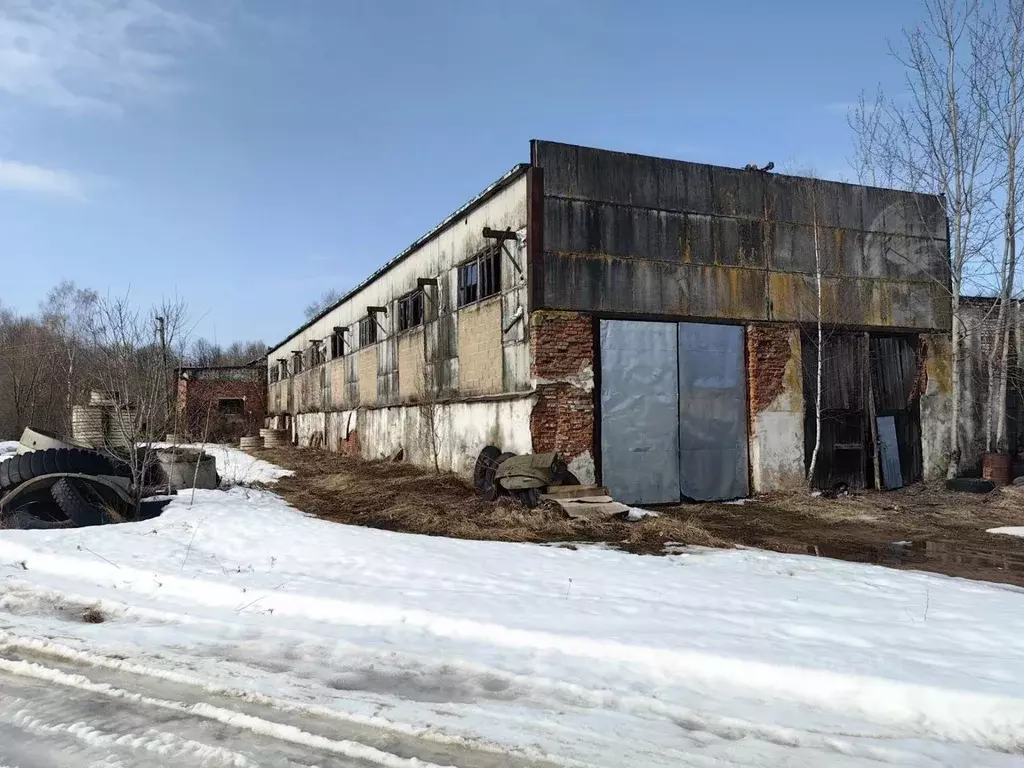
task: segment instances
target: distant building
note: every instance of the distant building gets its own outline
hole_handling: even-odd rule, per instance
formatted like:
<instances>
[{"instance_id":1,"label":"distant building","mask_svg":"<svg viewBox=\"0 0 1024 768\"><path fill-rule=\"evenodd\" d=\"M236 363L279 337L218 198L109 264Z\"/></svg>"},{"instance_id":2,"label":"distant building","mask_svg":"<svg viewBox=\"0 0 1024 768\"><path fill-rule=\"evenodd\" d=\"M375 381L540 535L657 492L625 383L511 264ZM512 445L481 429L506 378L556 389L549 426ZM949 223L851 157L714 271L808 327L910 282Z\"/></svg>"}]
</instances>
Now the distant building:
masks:
<instances>
[{"instance_id":1,"label":"distant building","mask_svg":"<svg viewBox=\"0 0 1024 768\"><path fill-rule=\"evenodd\" d=\"M211 442L234 440L244 435L258 433L266 418L266 370L262 360L253 365L237 366L186 367L178 369L177 404L179 423L177 429L195 439L201 439L205 434Z\"/></svg>"},{"instance_id":2,"label":"distant building","mask_svg":"<svg viewBox=\"0 0 1024 768\"><path fill-rule=\"evenodd\" d=\"M873 484L877 455L887 484L942 476L948 459L950 285L946 220L941 198L902 192L533 141L530 163L518 165L315 318L297 329L267 353L270 423L292 429L296 442L383 458L401 446L411 462L469 473L479 450L488 443L516 453L559 451L582 482L600 481L624 502L641 503L727 498L802 484L814 444L819 305L824 330L822 432L817 486Z\"/></svg>"}]
</instances>

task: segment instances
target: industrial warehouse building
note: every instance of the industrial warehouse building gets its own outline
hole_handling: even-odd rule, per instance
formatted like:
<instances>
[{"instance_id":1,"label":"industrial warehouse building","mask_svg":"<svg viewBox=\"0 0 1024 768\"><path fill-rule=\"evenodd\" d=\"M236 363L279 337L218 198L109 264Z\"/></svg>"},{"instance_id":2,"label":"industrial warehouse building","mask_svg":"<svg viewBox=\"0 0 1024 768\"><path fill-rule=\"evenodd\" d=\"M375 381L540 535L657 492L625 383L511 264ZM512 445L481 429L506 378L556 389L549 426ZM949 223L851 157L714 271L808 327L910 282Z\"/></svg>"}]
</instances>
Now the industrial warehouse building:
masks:
<instances>
[{"instance_id":1,"label":"industrial warehouse building","mask_svg":"<svg viewBox=\"0 0 1024 768\"><path fill-rule=\"evenodd\" d=\"M815 444L818 362L821 358L821 439L815 484L892 485L943 474L948 457L948 418L951 399L949 270L944 205L937 197L534 141L529 163L515 167L345 296L268 352L268 425L292 428L296 443L379 458L403 449L406 460L469 474L480 449L489 443L515 453L558 451L582 482L602 482L619 499L633 504L728 498L800 485Z\"/></svg>"}]
</instances>

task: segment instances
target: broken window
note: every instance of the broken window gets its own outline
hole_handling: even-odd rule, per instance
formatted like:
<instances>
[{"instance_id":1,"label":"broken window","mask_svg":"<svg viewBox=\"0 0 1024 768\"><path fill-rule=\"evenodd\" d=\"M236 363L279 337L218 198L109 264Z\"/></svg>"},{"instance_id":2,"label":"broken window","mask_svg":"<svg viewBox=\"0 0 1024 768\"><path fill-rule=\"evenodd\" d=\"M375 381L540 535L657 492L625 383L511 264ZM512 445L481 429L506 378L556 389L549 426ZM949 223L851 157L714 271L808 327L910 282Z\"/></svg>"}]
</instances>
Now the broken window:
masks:
<instances>
[{"instance_id":1,"label":"broken window","mask_svg":"<svg viewBox=\"0 0 1024 768\"><path fill-rule=\"evenodd\" d=\"M341 358L344 354L344 339L342 329L336 328L330 338L331 348L331 359Z\"/></svg>"},{"instance_id":2,"label":"broken window","mask_svg":"<svg viewBox=\"0 0 1024 768\"><path fill-rule=\"evenodd\" d=\"M218 413L225 415L232 415L239 416L244 415L245 400L242 398L222 398L218 400Z\"/></svg>"},{"instance_id":3,"label":"broken window","mask_svg":"<svg viewBox=\"0 0 1024 768\"><path fill-rule=\"evenodd\" d=\"M280 377L280 366L276 364L270 368L268 373L269 377L269 382L272 384L278 382Z\"/></svg>"},{"instance_id":4,"label":"broken window","mask_svg":"<svg viewBox=\"0 0 1024 768\"><path fill-rule=\"evenodd\" d=\"M368 316L363 318L359 322L359 344L360 348L376 343L378 327L374 316Z\"/></svg>"},{"instance_id":5,"label":"broken window","mask_svg":"<svg viewBox=\"0 0 1024 768\"><path fill-rule=\"evenodd\" d=\"M284 379L289 376L288 365L287 360L282 359L278 361L279 373L279 378Z\"/></svg>"},{"instance_id":6,"label":"broken window","mask_svg":"<svg viewBox=\"0 0 1024 768\"><path fill-rule=\"evenodd\" d=\"M461 307L476 301L478 297L478 264L475 260L471 262L463 265L458 268L458 305Z\"/></svg>"},{"instance_id":7,"label":"broken window","mask_svg":"<svg viewBox=\"0 0 1024 768\"><path fill-rule=\"evenodd\" d=\"M483 299L501 292L501 249L500 244L493 244L480 254L479 261L480 286L478 298Z\"/></svg>"},{"instance_id":8,"label":"broken window","mask_svg":"<svg viewBox=\"0 0 1024 768\"><path fill-rule=\"evenodd\" d=\"M302 372L304 368L303 352L293 352L292 373L297 374Z\"/></svg>"},{"instance_id":9,"label":"broken window","mask_svg":"<svg viewBox=\"0 0 1024 768\"><path fill-rule=\"evenodd\" d=\"M311 368L322 364L326 362L324 348L319 341L313 341L310 352L311 364Z\"/></svg>"},{"instance_id":10,"label":"broken window","mask_svg":"<svg viewBox=\"0 0 1024 768\"><path fill-rule=\"evenodd\" d=\"M501 293L501 249L499 243L488 246L471 260L458 268L458 305L462 307L474 302Z\"/></svg>"},{"instance_id":11,"label":"broken window","mask_svg":"<svg viewBox=\"0 0 1024 768\"><path fill-rule=\"evenodd\" d=\"M398 311L399 331L403 331L423 324L423 292L419 290L398 300Z\"/></svg>"}]
</instances>

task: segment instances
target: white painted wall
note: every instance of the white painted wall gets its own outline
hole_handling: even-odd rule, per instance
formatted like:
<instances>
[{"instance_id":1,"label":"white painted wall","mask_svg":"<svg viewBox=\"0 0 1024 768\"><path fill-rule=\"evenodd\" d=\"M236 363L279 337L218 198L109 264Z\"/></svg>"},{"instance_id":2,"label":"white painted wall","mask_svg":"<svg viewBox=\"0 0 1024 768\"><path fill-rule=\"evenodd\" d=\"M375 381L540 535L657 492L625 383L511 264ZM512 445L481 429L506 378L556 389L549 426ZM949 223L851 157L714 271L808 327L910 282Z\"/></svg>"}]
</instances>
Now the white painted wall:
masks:
<instances>
[{"instance_id":1,"label":"white painted wall","mask_svg":"<svg viewBox=\"0 0 1024 768\"><path fill-rule=\"evenodd\" d=\"M455 472L466 477L471 476L477 456L485 445L495 445L503 450L519 454L531 453L533 449L530 431L530 416L535 400L531 395L493 400L464 401L422 406L402 406L321 413L297 414L294 419L297 444L301 446L322 446L337 451L352 430L358 431L362 458L377 459L388 457L400 448L404 449L405 460L424 467L434 467L434 458L430 437L428 409L434 409L434 421L437 427L438 464L442 470Z\"/></svg>"}]
</instances>

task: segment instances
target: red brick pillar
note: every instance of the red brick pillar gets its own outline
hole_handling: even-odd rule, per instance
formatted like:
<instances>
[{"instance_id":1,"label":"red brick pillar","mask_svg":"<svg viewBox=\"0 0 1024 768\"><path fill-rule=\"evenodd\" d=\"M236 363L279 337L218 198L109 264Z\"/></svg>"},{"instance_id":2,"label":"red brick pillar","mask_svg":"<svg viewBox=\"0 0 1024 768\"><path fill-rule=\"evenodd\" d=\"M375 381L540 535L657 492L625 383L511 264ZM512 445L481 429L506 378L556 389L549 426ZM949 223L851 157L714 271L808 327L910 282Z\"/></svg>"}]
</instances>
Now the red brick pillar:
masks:
<instances>
[{"instance_id":1,"label":"red brick pillar","mask_svg":"<svg viewBox=\"0 0 1024 768\"><path fill-rule=\"evenodd\" d=\"M594 482L594 421L595 415L594 372L594 325L591 317L575 312L538 311L531 314L530 335L532 358L531 374L535 381L537 401L531 415L531 433L535 453L556 451L570 464L570 468L582 482Z\"/></svg>"},{"instance_id":2,"label":"red brick pillar","mask_svg":"<svg viewBox=\"0 0 1024 768\"><path fill-rule=\"evenodd\" d=\"M804 482L803 386L799 329L791 326L773 325L749 325L746 332L748 369L749 437L752 490L756 493L792 488Z\"/></svg>"}]
</instances>

